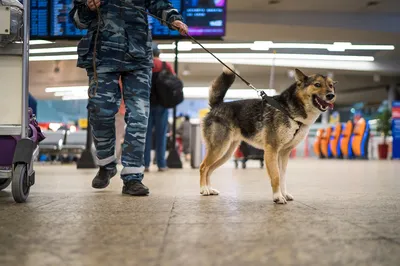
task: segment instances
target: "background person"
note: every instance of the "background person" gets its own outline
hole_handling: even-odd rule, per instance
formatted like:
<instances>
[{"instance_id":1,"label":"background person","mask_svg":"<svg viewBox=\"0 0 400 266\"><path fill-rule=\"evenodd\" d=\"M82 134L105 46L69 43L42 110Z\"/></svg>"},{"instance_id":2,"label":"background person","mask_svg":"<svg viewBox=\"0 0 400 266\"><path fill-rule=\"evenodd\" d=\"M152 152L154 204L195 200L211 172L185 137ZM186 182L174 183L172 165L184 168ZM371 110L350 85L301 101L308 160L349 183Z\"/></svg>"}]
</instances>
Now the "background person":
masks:
<instances>
[{"instance_id":1,"label":"background person","mask_svg":"<svg viewBox=\"0 0 400 266\"><path fill-rule=\"evenodd\" d=\"M190 118L187 114L184 118L184 120L177 131L180 136L181 136L183 148L183 152L185 156L185 160L188 161L190 160L190 145L191 127Z\"/></svg>"},{"instance_id":2,"label":"background person","mask_svg":"<svg viewBox=\"0 0 400 266\"><path fill-rule=\"evenodd\" d=\"M167 170L166 160L165 158L166 154L167 142L168 118L168 109L162 106L158 103L155 91L155 87L153 85L151 89L150 106L150 112L148 121L148 125L146 137L146 143L144 159L145 163L145 171L149 171L149 168L151 160L151 150L152 146L153 134L154 133L155 143L155 155L157 164L159 171L163 171ZM153 59L154 65L152 70L153 74L153 84L155 84L154 79L158 78L156 73L162 72L163 67L163 62L159 59L160 53L157 44L153 43ZM165 62L165 66L168 72L175 73L171 65L167 62ZM153 131L154 126L154 132Z\"/></svg>"}]
</instances>

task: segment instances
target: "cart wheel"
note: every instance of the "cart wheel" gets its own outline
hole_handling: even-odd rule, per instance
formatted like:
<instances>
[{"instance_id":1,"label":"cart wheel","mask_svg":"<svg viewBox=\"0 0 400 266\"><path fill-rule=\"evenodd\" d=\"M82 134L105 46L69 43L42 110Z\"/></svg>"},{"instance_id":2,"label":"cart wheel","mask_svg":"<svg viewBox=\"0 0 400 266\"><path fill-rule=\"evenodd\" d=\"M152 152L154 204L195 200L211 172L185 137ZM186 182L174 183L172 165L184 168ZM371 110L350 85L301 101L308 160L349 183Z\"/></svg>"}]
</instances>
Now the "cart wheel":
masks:
<instances>
[{"instance_id":1,"label":"cart wheel","mask_svg":"<svg viewBox=\"0 0 400 266\"><path fill-rule=\"evenodd\" d=\"M12 180L12 178L7 178L9 179L0 179L0 191L1 191L7 188L11 182Z\"/></svg>"},{"instance_id":2,"label":"cart wheel","mask_svg":"<svg viewBox=\"0 0 400 266\"><path fill-rule=\"evenodd\" d=\"M26 164L17 164L13 172L12 193L14 199L17 203L21 203L25 202L29 194L30 188L28 185L27 166Z\"/></svg>"}]
</instances>

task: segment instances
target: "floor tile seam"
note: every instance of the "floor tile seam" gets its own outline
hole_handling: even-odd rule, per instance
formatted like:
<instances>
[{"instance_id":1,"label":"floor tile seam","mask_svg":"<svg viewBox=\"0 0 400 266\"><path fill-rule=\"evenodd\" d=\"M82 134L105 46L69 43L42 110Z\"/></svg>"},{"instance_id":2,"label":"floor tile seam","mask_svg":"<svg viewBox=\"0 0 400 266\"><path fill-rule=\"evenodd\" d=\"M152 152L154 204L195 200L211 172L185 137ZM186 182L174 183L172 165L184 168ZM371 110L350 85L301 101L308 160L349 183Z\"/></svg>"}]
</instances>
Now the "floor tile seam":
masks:
<instances>
[{"instance_id":1,"label":"floor tile seam","mask_svg":"<svg viewBox=\"0 0 400 266\"><path fill-rule=\"evenodd\" d=\"M165 252L166 245L168 232L170 224L171 219L173 216L173 211L175 207L175 203L176 203L177 198L175 195L172 205L171 210L170 210L168 219L164 234L161 244L159 253L157 258L156 263L157 266L161 265L162 259Z\"/></svg>"},{"instance_id":2,"label":"floor tile seam","mask_svg":"<svg viewBox=\"0 0 400 266\"><path fill-rule=\"evenodd\" d=\"M352 225L360 228L367 231L368 232L372 234L377 235L379 239L381 239L394 243L398 245L400 245L400 240L396 240L396 237L391 238L381 234L368 228L353 222L346 219L341 220L345 222L346 222Z\"/></svg>"},{"instance_id":3,"label":"floor tile seam","mask_svg":"<svg viewBox=\"0 0 400 266\"><path fill-rule=\"evenodd\" d=\"M237 240L231 240L225 239L220 241L222 242L228 246L232 246L245 244L258 243L262 242L263 244L263 240L269 240L272 238L268 237L264 237L266 238L258 239L241 239L239 243ZM331 242L354 242L365 241L369 241L386 240L379 237L363 237L361 238L350 238L346 239L334 238L328 240ZM193 241L193 242L188 241L184 242L178 242L168 241L168 244L179 244L190 245L196 247L205 247L210 246L206 243L201 243ZM298 241L301 242L305 242L303 241ZM216 243L220 243L218 242L213 242Z\"/></svg>"},{"instance_id":4,"label":"floor tile seam","mask_svg":"<svg viewBox=\"0 0 400 266\"><path fill-rule=\"evenodd\" d=\"M38 212L43 213L60 213L58 212L67 213L78 213L80 212L85 213L92 212L94 213L99 211L94 209L92 210L61 210L63 211L57 210L34 210L37 214ZM132 210L132 212L137 213L153 213L168 212L169 214L169 211L162 210L160 211L155 210L149 211L140 211ZM113 210L112 213L113 214L117 214L126 213L126 209L125 211L120 210L122 211ZM24 211L27 212L31 212L29 209L28 211Z\"/></svg>"},{"instance_id":5,"label":"floor tile seam","mask_svg":"<svg viewBox=\"0 0 400 266\"><path fill-rule=\"evenodd\" d=\"M298 203L302 203L304 205L314 209L316 211L324 214L339 220L341 221L352 225L367 231L367 232L372 234L377 235L378 238L383 239L396 244L399 245L400 245L400 240L398 241L392 238L387 237L381 234L366 227L364 227L347 219L343 219L343 218L337 215L331 213L327 211L321 210L308 205L301 202Z\"/></svg>"}]
</instances>

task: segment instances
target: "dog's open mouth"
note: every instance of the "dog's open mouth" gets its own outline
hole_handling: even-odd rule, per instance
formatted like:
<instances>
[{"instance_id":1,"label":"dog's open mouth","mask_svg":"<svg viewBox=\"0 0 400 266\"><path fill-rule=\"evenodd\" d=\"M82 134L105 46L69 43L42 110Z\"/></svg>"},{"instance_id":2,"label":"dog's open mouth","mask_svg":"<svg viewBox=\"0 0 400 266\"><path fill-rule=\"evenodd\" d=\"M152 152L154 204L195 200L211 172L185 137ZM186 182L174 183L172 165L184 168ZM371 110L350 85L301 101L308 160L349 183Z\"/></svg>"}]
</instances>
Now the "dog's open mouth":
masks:
<instances>
[{"instance_id":1,"label":"dog's open mouth","mask_svg":"<svg viewBox=\"0 0 400 266\"><path fill-rule=\"evenodd\" d=\"M318 108L320 111L325 112L328 108L333 109L333 104L325 101L321 99L321 98L316 95L313 95L313 102L314 106Z\"/></svg>"}]
</instances>

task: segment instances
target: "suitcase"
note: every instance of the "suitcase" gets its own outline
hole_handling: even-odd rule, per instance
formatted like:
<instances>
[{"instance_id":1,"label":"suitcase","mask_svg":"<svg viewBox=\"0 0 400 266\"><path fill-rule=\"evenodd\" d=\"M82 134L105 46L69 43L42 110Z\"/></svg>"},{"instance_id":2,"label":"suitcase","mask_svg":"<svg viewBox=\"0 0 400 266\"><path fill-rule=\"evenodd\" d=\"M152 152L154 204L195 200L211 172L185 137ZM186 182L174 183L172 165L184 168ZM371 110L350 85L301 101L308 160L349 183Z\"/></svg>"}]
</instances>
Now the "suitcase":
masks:
<instances>
[{"instance_id":1,"label":"suitcase","mask_svg":"<svg viewBox=\"0 0 400 266\"><path fill-rule=\"evenodd\" d=\"M12 136L2 135L0 138L0 147L2 147L0 154L0 191L8 187L12 181L13 175L13 166L14 155L17 148L17 144L20 139L21 141L21 136ZM28 109L29 121L28 136L36 146L40 142L45 138L36 120L31 108ZM28 196L29 192L28 187L24 196ZM35 155L38 156L38 149L35 149Z\"/></svg>"},{"instance_id":2,"label":"suitcase","mask_svg":"<svg viewBox=\"0 0 400 266\"><path fill-rule=\"evenodd\" d=\"M241 142L240 146L239 147L240 151L243 155L242 162L242 168L244 169L247 167L246 162L249 160L259 160L260 162L260 168L263 168L264 166L264 151L256 148L250 145L245 142ZM238 168L238 161L235 157L235 167Z\"/></svg>"}]
</instances>

